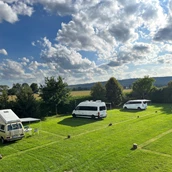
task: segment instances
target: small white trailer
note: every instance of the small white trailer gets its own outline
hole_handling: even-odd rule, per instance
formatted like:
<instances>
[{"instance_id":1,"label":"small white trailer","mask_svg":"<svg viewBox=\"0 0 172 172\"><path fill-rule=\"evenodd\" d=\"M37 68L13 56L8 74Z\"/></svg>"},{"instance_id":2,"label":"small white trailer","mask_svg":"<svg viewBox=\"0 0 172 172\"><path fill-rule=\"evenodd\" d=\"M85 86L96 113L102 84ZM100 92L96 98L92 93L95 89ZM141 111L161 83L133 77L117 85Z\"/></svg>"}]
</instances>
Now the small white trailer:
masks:
<instances>
[{"instance_id":1,"label":"small white trailer","mask_svg":"<svg viewBox=\"0 0 172 172\"><path fill-rule=\"evenodd\" d=\"M24 136L24 128L20 119L11 109L3 109L5 110L0 110L0 138L2 143L4 143L6 141L10 141L22 139Z\"/></svg>"}]
</instances>

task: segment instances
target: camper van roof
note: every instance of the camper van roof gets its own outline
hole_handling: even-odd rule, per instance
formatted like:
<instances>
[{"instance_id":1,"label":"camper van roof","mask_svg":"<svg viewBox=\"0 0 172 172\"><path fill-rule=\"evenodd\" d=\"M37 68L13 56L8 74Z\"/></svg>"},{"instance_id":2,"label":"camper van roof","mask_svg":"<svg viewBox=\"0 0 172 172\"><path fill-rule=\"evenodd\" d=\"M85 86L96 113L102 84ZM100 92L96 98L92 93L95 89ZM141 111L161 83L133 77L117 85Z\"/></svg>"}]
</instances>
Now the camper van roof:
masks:
<instances>
[{"instance_id":1,"label":"camper van roof","mask_svg":"<svg viewBox=\"0 0 172 172\"><path fill-rule=\"evenodd\" d=\"M129 100L129 102L138 102L142 101L146 102L150 102L152 100L142 99L138 99L136 100Z\"/></svg>"},{"instance_id":2,"label":"camper van roof","mask_svg":"<svg viewBox=\"0 0 172 172\"><path fill-rule=\"evenodd\" d=\"M20 120L18 116L10 109L6 109L4 110L0 110L0 117L3 121L4 123L15 122L19 122Z\"/></svg>"}]
</instances>

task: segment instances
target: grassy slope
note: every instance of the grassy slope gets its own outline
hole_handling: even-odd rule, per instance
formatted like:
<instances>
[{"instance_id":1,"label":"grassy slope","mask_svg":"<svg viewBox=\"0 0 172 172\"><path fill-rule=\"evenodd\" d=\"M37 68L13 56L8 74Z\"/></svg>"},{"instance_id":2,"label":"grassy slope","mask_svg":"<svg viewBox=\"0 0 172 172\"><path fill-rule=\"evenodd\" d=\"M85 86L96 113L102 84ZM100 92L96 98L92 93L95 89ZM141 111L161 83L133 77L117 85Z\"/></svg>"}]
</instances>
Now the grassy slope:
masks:
<instances>
[{"instance_id":1,"label":"grassy slope","mask_svg":"<svg viewBox=\"0 0 172 172\"><path fill-rule=\"evenodd\" d=\"M171 148L172 124L172 114L170 105L158 105L154 106L152 105L145 111L122 111L117 109L108 111L108 117L103 120L97 120L78 118L74 119L69 116L61 117L52 117L40 123L33 124L30 126L34 128L39 127L40 131L39 135L35 134L30 137L26 137L22 140L12 143L4 145L0 145L0 152L3 156L3 158L0 162L0 172L17 171L28 171L32 172L55 171L78 171L84 172L91 171L95 172L98 171L102 172L107 171L134 172L165 171L172 172L172 152ZM139 148L136 150L131 150L131 148L133 143L137 143ZM70 139L66 139L68 134L72 135ZM107 125L112 122L112 127Z\"/></svg>"}]
</instances>

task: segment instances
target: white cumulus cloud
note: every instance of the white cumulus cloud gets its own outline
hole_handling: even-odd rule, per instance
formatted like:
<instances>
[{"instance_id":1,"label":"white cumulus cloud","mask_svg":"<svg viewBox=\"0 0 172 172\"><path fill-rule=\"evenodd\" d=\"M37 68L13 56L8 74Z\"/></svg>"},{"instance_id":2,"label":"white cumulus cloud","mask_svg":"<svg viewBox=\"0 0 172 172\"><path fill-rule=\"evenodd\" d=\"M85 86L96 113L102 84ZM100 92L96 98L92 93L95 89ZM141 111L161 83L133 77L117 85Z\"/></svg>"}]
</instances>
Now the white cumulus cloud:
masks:
<instances>
[{"instance_id":1,"label":"white cumulus cloud","mask_svg":"<svg viewBox=\"0 0 172 172\"><path fill-rule=\"evenodd\" d=\"M1 0L0 3L0 23L3 23L1 22L6 21L10 23L14 23L18 21L19 20L18 15L24 15L31 16L34 10L33 11L33 7L28 5L27 3L31 4L30 3L30 2L25 1L13 0Z\"/></svg>"},{"instance_id":2,"label":"white cumulus cloud","mask_svg":"<svg viewBox=\"0 0 172 172\"><path fill-rule=\"evenodd\" d=\"M0 54L7 55L8 55L7 51L4 49L0 49Z\"/></svg>"}]
</instances>

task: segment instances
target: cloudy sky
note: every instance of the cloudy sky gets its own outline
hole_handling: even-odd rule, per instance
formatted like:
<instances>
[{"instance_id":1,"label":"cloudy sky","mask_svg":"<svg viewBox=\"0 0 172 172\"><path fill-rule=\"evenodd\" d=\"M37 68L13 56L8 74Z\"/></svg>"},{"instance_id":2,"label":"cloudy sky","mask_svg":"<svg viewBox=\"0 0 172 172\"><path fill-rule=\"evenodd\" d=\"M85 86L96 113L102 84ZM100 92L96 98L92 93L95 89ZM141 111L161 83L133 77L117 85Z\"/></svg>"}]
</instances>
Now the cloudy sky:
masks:
<instances>
[{"instance_id":1,"label":"cloudy sky","mask_svg":"<svg viewBox=\"0 0 172 172\"><path fill-rule=\"evenodd\" d=\"M44 78L52 76L57 77L62 76L69 85L81 83L88 83L108 80L112 76L119 80L120 79L139 78L149 74L150 77L165 76L172 76L172 0L79 0L0 0L0 85L5 84L11 87L13 83L22 83L26 82L30 84L34 82L38 83L44 83Z\"/></svg>"}]
</instances>

